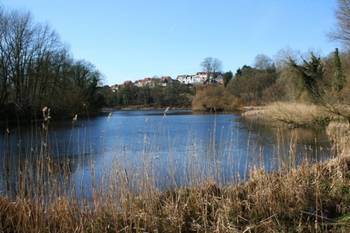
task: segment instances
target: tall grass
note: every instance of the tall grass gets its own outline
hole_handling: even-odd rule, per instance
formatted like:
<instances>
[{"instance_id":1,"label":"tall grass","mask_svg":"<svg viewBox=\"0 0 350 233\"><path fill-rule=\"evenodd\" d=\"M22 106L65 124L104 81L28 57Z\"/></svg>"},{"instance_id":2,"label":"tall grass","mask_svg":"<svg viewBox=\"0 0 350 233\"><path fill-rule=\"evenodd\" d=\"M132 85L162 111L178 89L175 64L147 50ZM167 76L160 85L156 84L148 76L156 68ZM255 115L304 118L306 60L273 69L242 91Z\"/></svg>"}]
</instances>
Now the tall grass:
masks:
<instances>
[{"instance_id":1,"label":"tall grass","mask_svg":"<svg viewBox=\"0 0 350 233\"><path fill-rule=\"evenodd\" d=\"M331 114L323 107L311 104L293 103L278 103L278 102L266 106L260 107L249 107L242 110L246 111L242 114L245 118L257 121L263 121L275 124L279 122L287 125L292 128L304 127L305 128L325 127L335 117Z\"/></svg>"},{"instance_id":2,"label":"tall grass","mask_svg":"<svg viewBox=\"0 0 350 233\"><path fill-rule=\"evenodd\" d=\"M350 125L347 121L347 123L343 122L331 122L327 127L327 133L332 141L333 141L333 148L336 154L340 155L338 156L346 157L350 155Z\"/></svg>"},{"instance_id":3,"label":"tall grass","mask_svg":"<svg viewBox=\"0 0 350 233\"><path fill-rule=\"evenodd\" d=\"M18 196L14 202L7 198L0 198L0 228L2 232L245 232L336 232L349 230L349 207L350 203L349 160L344 159L316 165L304 164L298 169L294 168L288 171L282 171L269 174L260 169L251 169L249 180L240 184L221 187L214 183L209 181L199 185L162 192L156 190L151 183L144 184L142 193L136 193L129 189L127 175L119 174L118 179L118 185L109 184L109 190L104 192L95 188L92 202L84 202L65 196L57 196L47 203L37 200Z\"/></svg>"},{"instance_id":4,"label":"tall grass","mask_svg":"<svg viewBox=\"0 0 350 233\"><path fill-rule=\"evenodd\" d=\"M142 166L136 167L128 166L123 155L117 160L112 161L107 171L101 174L92 160L88 162L89 187L75 183L72 179L72 167L80 166L68 159L58 162L53 159L47 146L47 133L50 121L44 121L40 155L35 163L25 160L21 161L15 169L18 169L14 195L3 195L0 199L0 232L159 232L327 232L345 232L349 231L350 207L350 172L348 168L350 161L346 156L318 164L312 164L305 161L297 168L297 136L291 136L288 149L276 148L276 160L280 160L283 155L292 159L285 161L277 161L280 165L278 170L270 171L264 165L262 153L253 159L255 167L242 158L232 159L232 166L243 161L247 162L244 173L247 177L238 174L235 183L228 184L221 181L223 165L215 159L208 170L203 169L206 165L195 152L189 156L184 174L187 186L178 185L175 157L168 156L168 182L174 184L171 188L160 189L157 183L157 174L159 167L155 166L156 160L151 150L145 149L141 159ZM247 151L257 150L262 152L263 148L254 148L254 144L248 138ZM212 141L208 147L211 155L216 151L214 135ZM335 145L347 132L336 132L340 135L333 138ZM279 133L282 148L284 138ZM195 143L188 143L195 148ZM88 191L88 196L81 195ZM335 135L330 130L329 135ZM145 136L145 142L149 140Z\"/></svg>"}]
</instances>

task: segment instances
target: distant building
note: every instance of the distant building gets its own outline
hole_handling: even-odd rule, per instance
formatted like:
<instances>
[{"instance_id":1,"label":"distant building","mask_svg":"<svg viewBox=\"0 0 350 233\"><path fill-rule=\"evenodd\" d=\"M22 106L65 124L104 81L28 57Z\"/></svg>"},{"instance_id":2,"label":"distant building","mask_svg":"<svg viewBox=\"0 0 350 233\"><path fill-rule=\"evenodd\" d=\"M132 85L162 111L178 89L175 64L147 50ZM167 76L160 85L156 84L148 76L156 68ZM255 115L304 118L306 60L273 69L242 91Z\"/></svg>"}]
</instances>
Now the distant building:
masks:
<instances>
[{"instance_id":1,"label":"distant building","mask_svg":"<svg viewBox=\"0 0 350 233\"><path fill-rule=\"evenodd\" d=\"M116 84L111 86L112 91L114 92L120 89L121 87L126 86L134 85L138 87L150 87L161 86L165 87L175 82L178 82L182 84L191 85L197 85L214 83L223 84L223 76L220 72L210 73L208 80L208 74L205 72L197 72L196 74L192 75L187 74L183 75L178 75L176 79L175 80L173 79L169 76L163 76L159 78L156 76L152 77L145 77L144 79L136 80L135 82L129 81L125 81L124 83L120 85Z\"/></svg>"},{"instance_id":2,"label":"distant building","mask_svg":"<svg viewBox=\"0 0 350 233\"><path fill-rule=\"evenodd\" d=\"M120 85L116 84L114 85L113 85L110 87L113 93L114 92L115 92L119 90Z\"/></svg>"},{"instance_id":3,"label":"distant building","mask_svg":"<svg viewBox=\"0 0 350 233\"><path fill-rule=\"evenodd\" d=\"M198 72L195 74L203 80L206 80L207 78L207 73L205 72Z\"/></svg>"},{"instance_id":4,"label":"distant building","mask_svg":"<svg viewBox=\"0 0 350 233\"><path fill-rule=\"evenodd\" d=\"M145 78L144 79L135 81L135 86L139 87L154 86L152 85L154 81L153 82L153 78L147 77Z\"/></svg>"},{"instance_id":5,"label":"distant building","mask_svg":"<svg viewBox=\"0 0 350 233\"><path fill-rule=\"evenodd\" d=\"M181 75L177 76L177 79L180 83L185 84L197 85L201 84L214 83L223 83L223 78L221 73L210 73L209 78L208 80L208 74L205 72L198 72L194 75Z\"/></svg>"},{"instance_id":6,"label":"distant building","mask_svg":"<svg viewBox=\"0 0 350 233\"><path fill-rule=\"evenodd\" d=\"M173 83L175 81L169 76L162 76L160 79L160 85L163 86L168 86L168 85Z\"/></svg>"},{"instance_id":7,"label":"distant building","mask_svg":"<svg viewBox=\"0 0 350 233\"><path fill-rule=\"evenodd\" d=\"M197 75L179 75L177 78L177 79L180 83L190 85L203 84L205 80L201 77Z\"/></svg>"},{"instance_id":8,"label":"distant building","mask_svg":"<svg viewBox=\"0 0 350 233\"><path fill-rule=\"evenodd\" d=\"M143 78L145 79L135 81L135 86L140 87L154 87L158 85L165 86L166 86L174 81L170 76L162 76L161 78L155 77L151 78L149 77Z\"/></svg>"},{"instance_id":9,"label":"distant building","mask_svg":"<svg viewBox=\"0 0 350 233\"><path fill-rule=\"evenodd\" d=\"M138 87L142 87L143 86L143 82L142 81L144 80L138 80L134 82L134 85Z\"/></svg>"},{"instance_id":10,"label":"distant building","mask_svg":"<svg viewBox=\"0 0 350 233\"><path fill-rule=\"evenodd\" d=\"M124 82L123 85L124 86L132 86L133 84L133 82L129 80L128 80Z\"/></svg>"},{"instance_id":11,"label":"distant building","mask_svg":"<svg viewBox=\"0 0 350 233\"><path fill-rule=\"evenodd\" d=\"M201 78L201 79L206 81L207 82L211 83L216 82L218 82L218 80L223 78L222 73L218 72L213 72L209 73L209 81L208 78L208 73L206 72L197 72L197 74L195 74Z\"/></svg>"},{"instance_id":12,"label":"distant building","mask_svg":"<svg viewBox=\"0 0 350 233\"><path fill-rule=\"evenodd\" d=\"M181 83L184 84L194 84L196 80L195 75L178 75L176 79L177 80Z\"/></svg>"},{"instance_id":13,"label":"distant building","mask_svg":"<svg viewBox=\"0 0 350 233\"><path fill-rule=\"evenodd\" d=\"M224 84L224 78L222 74L219 74L219 75L214 78L216 79L214 79L216 83L220 84Z\"/></svg>"}]
</instances>

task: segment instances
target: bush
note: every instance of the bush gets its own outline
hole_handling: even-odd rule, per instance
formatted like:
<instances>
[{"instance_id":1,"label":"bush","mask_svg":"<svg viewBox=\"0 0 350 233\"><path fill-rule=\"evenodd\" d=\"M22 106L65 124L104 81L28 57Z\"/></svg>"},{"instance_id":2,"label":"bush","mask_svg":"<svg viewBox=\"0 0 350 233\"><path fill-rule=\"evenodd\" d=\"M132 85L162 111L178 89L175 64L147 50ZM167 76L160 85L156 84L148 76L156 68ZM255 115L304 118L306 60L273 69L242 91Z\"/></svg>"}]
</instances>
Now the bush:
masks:
<instances>
[{"instance_id":1,"label":"bush","mask_svg":"<svg viewBox=\"0 0 350 233\"><path fill-rule=\"evenodd\" d=\"M275 70L271 69L267 70L263 70L254 68L247 66L243 66L242 68L237 70L235 78L231 80L228 86L229 91L234 95L241 98L245 103L252 104L261 104L263 95L266 89L272 86L276 82L277 78L277 74Z\"/></svg>"},{"instance_id":2,"label":"bush","mask_svg":"<svg viewBox=\"0 0 350 233\"><path fill-rule=\"evenodd\" d=\"M228 111L233 111L238 109L242 104L240 98L236 97L230 93L227 89L222 86L204 86L200 87L197 87L196 94L193 100L192 105L192 109L195 111L205 111L209 112Z\"/></svg>"}]
</instances>

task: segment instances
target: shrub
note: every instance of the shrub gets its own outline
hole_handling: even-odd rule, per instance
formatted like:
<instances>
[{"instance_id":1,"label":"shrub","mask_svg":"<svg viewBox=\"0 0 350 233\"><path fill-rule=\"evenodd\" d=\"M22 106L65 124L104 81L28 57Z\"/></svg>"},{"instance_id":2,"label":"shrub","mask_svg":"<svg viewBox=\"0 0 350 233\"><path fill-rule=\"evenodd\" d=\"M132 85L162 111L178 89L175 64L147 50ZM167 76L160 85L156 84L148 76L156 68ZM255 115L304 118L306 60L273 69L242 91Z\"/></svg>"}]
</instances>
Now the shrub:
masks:
<instances>
[{"instance_id":1,"label":"shrub","mask_svg":"<svg viewBox=\"0 0 350 233\"><path fill-rule=\"evenodd\" d=\"M234 95L241 98L245 103L252 104L262 104L262 99L263 93L276 82L277 78L277 74L275 70L262 70L254 68L247 66L243 66L241 69L237 70L234 80L233 78L228 85L228 90Z\"/></svg>"},{"instance_id":2,"label":"shrub","mask_svg":"<svg viewBox=\"0 0 350 233\"><path fill-rule=\"evenodd\" d=\"M197 87L196 94L192 102L192 109L195 111L205 111L209 112L228 111L233 111L238 109L242 104L240 98L236 97L230 93L227 89L222 86L203 86L201 87Z\"/></svg>"}]
</instances>

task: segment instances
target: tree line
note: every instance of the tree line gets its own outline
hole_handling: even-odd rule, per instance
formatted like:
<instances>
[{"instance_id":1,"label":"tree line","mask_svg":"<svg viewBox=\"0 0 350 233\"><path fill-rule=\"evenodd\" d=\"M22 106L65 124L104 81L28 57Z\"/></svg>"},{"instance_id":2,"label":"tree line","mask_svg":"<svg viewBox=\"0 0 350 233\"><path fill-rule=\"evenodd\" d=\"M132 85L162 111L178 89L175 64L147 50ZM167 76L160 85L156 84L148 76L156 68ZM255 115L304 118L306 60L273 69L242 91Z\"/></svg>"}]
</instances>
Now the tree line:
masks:
<instances>
[{"instance_id":1,"label":"tree line","mask_svg":"<svg viewBox=\"0 0 350 233\"><path fill-rule=\"evenodd\" d=\"M75 114L81 114L96 111L102 98L98 91L101 80L101 75L97 69L90 63L86 61L73 59L68 49L61 41L57 33L47 25L35 22L31 14L14 10L6 10L0 7L0 116L1 120L10 120L15 118L32 119L41 115L41 109L45 106L50 107L53 117L69 117Z\"/></svg>"},{"instance_id":2,"label":"tree line","mask_svg":"<svg viewBox=\"0 0 350 233\"><path fill-rule=\"evenodd\" d=\"M341 59L347 63L349 58L346 53L340 54L338 49L323 58L313 52L307 53L307 58L294 56L290 54L286 55L283 59L279 61L281 65L276 68L274 63L271 62L271 66L263 67L255 65L255 67L244 67L236 72L236 78L230 84L231 91L244 99L243 100L248 102L252 101L257 103L283 100L284 101L294 101L319 102L325 96L339 96L345 91L344 89L347 84L347 80L343 70L347 68L342 65ZM249 90L244 88L249 85Z\"/></svg>"},{"instance_id":3,"label":"tree line","mask_svg":"<svg viewBox=\"0 0 350 233\"><path fill-rule=\"evenodd\" d=\"M208 111L216 110L231 111L244 105L260 105L278 101L302 102L318 104L330 107L339 104L350 103L350 82L349 78L350 72L350 52L345 52L341 53L337 48L327 56L323 57L313 52L311 52L301 57L290 51L284 51L279 53L284 54L274 61L266 55L257 55L253 66L245 65L238 69L232 77L229 72L225 73L227 79L223 86L210 86L197 88L196 96L192 105L194 109ZM227 104L223 98L230 99L231 104Z\"/></svg>"},{"instance_id":4,"label":"tree line","mask_svg":"<svg viewBox=\"0 0 350 233\"><path fill-rule=\"evenodd\" d=\"M195 91L191 86L184 85L176 81L174 81L166 86L156 85L152 87L150 86L139 87L132 84L132 83L120 86L119 89L114 92L108 91L106 88L105 93L105 105L110 106L128 107L134 105L142 106L147 107L165 107L169 106L176 107L190 107L193 95Z\"/></svg>"},{"instance_id":5,"label":"tree line","mask_svg":"<svg viewBox=\"0 0 350 233\"><path fill-rule=\"evenodd\" d=\"M238 69L232 78L228 76L225 83L225 90L221 87L217 87L221 91L214 91L213 87L201 88L194 99L193 105L196 109L209 110L213 109L230 110L234 107L241 107L238 105L258 105L278 101L292 101L312 103L323 105L333 112L344 116L349 114L344 112L344 106L350 105L350 54L349 50L350 44L350 0L338 0L338 6L336 12L337 26L334 32L330 33L331 38L341 42L344 49L341 53L337 48L326 56L322 57L314 52L310 52L302 56L296 52L288 49L280 51L274 60L263 54L257 55L253 66L245 65ZM222 101L223 96L232 99L235 104L225 108L224 100ZM216 100L211 102L210 108L207 107L209 100Z\"/></svg>"},{"instance_id":6,"label":"tree line","mask_svg":"<svg viewBox=\"0 0 350 233\"><path fill-rule=\"evenodd\" d=\"M239 105L247 105L262 104L277 101L301 101L319 103L329 105L338 102L350 102L350 86L348 77L350 73L350 54L347 49L343 53L336 49L325 58L313 52L303 56L299 56L289 50L280 52L278 58L274 60L265 55L258 55L255 60L254 65L244 65L234 73L230 71L223 74L223 86L193 87L174 82L165 87L158 85L151 87L138 87L134 85L124 85L114 92L107 86L101 86L102 76L92 63L82 60L75 60L68 49L60 39L56 32L47 25L35 22L31 14L14 10L6 10L0 7L0 120L23 119L32 119L41 115L41 110L46 106L50 108L53 116L57 118L64 117L71 117L77 114L91 114L96 112L103 106L128 106L132 105L155 106L188 106L192 104L196 109L207 110L218 109L223 110L229 105L230 110ZM338 0L338 8L336 14L338 22L338 27L331 37L342 42L345 48L350 47L350 0ZM203 69L208 75L222 70L221 60L209 57L204 59L201 65ZM230 99L229 104L221 99ZM198 96L192 98L196 91Z\"/></svg>"}]
</instances>

